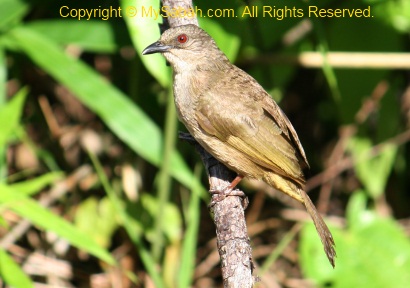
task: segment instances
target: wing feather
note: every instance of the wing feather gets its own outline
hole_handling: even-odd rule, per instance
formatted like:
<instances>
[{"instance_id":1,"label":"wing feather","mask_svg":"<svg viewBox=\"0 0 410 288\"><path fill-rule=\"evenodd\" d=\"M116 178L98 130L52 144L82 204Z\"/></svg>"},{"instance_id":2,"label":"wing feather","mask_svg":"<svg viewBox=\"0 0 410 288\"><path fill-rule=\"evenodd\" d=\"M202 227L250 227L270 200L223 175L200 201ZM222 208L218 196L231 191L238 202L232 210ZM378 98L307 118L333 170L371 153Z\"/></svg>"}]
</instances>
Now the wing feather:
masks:
<instances>
[{"instance_id":1,"label":"wing feather","mask_svg":"<svg viewBox=\"0 0 410 288\"><path fill-rule=\"evenodd\" d=\"M223 143L243 153L243 155L255 163L282 176L293 179L299 183L305 183L300 163L300 154L306 163L303 150L298 139L297 135L289 121L277 105L256 81L248 76L245 80L241 82L236 79L238 83L246 83L247 87L254 85L253 89L245 89L229 90L223 87L230 87L222 83L215 85L204 92L200 100L203 102L196 114L196 118L200 127L209 134L217 138ZM262 95L249 94L249 90ZM220 100L215 102L215 97Z\"/></svg>"}]
</instances>

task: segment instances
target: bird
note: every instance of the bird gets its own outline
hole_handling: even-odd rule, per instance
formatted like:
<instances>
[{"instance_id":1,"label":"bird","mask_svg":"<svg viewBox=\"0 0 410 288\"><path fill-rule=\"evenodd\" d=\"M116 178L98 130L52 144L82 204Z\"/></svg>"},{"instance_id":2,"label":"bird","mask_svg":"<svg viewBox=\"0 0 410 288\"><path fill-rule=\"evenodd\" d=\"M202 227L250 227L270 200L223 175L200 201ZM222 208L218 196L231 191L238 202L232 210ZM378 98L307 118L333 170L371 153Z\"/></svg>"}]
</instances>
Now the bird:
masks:
<instances>
[{"instance_id":1,"label":"bird","mask_svg":"<svg viewBox=\"0 0 410 288\"><path fill-rule=\"evenodd\" d=\"M294 128L285 114L273 99L253 77L230 62L226 55L220 50L212 37L197 25L190 24L170 28L163 32L159 40L146 47L142 52L143 55L158 53L162 54L173 69L173 93L178 117L198 143L215 158L238 175L221 193L229 195L240 181L245 177L261 180L278 190L304 204L313 221L330 263L334 268L336 255L334 239L329 229L304 189L306 181L302 170L309 166L303 147Z\"/></svg>"}]
</instances>

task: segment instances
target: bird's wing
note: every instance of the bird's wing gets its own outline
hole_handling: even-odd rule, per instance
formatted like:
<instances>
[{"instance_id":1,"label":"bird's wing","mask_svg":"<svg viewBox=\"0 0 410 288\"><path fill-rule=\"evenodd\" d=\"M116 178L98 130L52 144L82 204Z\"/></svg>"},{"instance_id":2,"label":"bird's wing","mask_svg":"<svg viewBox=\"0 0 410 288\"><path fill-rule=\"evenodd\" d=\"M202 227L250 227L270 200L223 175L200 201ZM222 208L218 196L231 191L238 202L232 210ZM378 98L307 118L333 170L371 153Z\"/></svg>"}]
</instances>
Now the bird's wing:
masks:
<instances>
[{"instance_id":1,"label":"bird's wing","mask_svg":"<svg viewBox=\"0 0 410 288\"><path fill-rule=\"evenodd\" d=\"M269 96L262 99L264 108L271 116L276 122L285 134L288 140L292 142L297 149L298 152L303 163L309 168L309 164L305 154L304 150L297 134L293 126L290 122L288 118L279 106L275 103L273 99Z\"/></svg>"},{"instance_id":2,"label":"bird's wing","mask_svg":"<svg viewBox=\"0 0 410 288\"><path fill-rule=\"evenodd\" d=\"M196 118L201 128L207 133L217 138L224 143L238 150L255 163L285 177L290 178L302 184L304 180L300 165L300 158L296 149L302 149L295 145L291 135L295 134L297 139L296 133L288 120L270 97L256 81L240 69L240 73L233 73L232 78L227 75L221 75L221 80L204 92L200 98L201 103L196 113ZM289 135L288 124L292 129Z\"/></svg>"}]
</instances>

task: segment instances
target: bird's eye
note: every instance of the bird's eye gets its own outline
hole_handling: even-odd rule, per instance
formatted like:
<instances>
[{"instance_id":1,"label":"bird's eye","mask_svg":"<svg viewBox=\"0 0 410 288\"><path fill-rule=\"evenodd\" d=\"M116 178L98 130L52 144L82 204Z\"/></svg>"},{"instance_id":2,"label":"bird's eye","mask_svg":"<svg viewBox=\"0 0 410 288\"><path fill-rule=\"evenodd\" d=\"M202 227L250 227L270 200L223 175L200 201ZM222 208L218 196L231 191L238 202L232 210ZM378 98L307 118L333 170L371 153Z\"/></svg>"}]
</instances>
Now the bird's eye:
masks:
<instances>
[{"instance_id":1,"label":"bird's eye","mask_svg":"<svg viewBox=\"0 0 410 288\"><path fill-rule=\"evenodd\" d=\"M182 43L182 44L187 42L188 38L186 34L182 34L177 37L177 41L180 43Z\"/></svg>"}]
</instances>

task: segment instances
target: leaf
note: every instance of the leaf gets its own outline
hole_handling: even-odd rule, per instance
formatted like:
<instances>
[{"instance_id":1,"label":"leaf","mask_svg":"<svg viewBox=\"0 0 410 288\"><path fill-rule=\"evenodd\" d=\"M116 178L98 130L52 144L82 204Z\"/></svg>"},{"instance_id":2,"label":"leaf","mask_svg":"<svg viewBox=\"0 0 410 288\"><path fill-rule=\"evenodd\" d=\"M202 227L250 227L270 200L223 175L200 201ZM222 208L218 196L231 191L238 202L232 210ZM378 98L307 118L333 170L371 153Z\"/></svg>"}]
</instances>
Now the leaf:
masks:
<instances>
[{"instance_id":1,"label":"leaf","mask_svg":"<svg viewBox=\"0 0 410 288\"><path fill-rule=\"evenodd\" d=\"M361 181L372 198L377 198L384 192L388 178L393 167L397 152L397 146L393 145L386 145L381 153L377 156L370 159L366 159L371 148L372 144L370 140L366 138L355 137L350 140L349 149L352 153L356 163L355 170L358 177Z\"/></svg>"},{"instance_id":2,"label":"leaf","mask_svg":"<svg viewBox=\"0 0 410 288\"><path fill-rule=\"evenodd\" d=\"M115 208L109 199L105 197L98 201L95 197L90 197L81 203L76 210L74 221L76 227L81 231L89 235L98 243L103 247L108 248L111 243L111 238L118 225Z\"/></svg>"},{"instance_id":3,"label":"leaf","mask_svg":"<svg viewBox=\"0 0 410 288\"><path fill-rule=\"evenodd\" d=\"M1 0L0 3L0 29L4 29L8 26L12 24L16 24L22 19L29 9L30 5L25 1L19 0Z\"/></svg>"},{"instance_id":4,"label":"leaf","mask_svg":"<svg viewBox=\"0 0 410 288\"><path fill-rule=\"evenodd\" d=\"M118 32L125 29L125 25L119 25L118 22L100 21L91 20L89 21L79 21L56 19L58 20L48 20L36 21L28 23L26 27L35 32L43 35L60 45L75 45L86 51L104 53L114 52L119 48L126 45L130 45L130 39L123 33Z\"/></svg>"},{"instance_id":5,"label":"leaf","mask_svg":"<svg viewBox=\"0 0 410 288\"><path fill-rule=\"evenodd\" d=\"M348 215L349 227L346 231L329 226L335 239L337 253L336 268L332 269L325 257L322 246L317 236L314 225L310 224L305 225L302 231L300 246L301 264L304 275L318 283L318 287L330 287L339 288L350 287L373 288L396 287L394 288L407 287L410 282L410 242L401 228L391 219L382 218L372 211L368 210L360 210L360 207L365 208L363 204L363 197L351 197L349 205L355 209L348 209L349 213L354 212L355 215Z\"/></svg>"},{"instance_id":6,"label":"leaf","mask_svg":"<svg viewBox=\"0 0 410 288\"><path fill-rule=\"evenodd\" d=\"M145 246L145 244L142 240L140 228L142 225L136 220L131 217L126 209L124 209L123 201L117 195L111 186L104 172L100 162L96 156L90 153L89 155L93 163L102 185L116 212L122 224L127 232L129 237L136 247L143 263L150 276L155 284L156 287L160 288L165 287L163 280L160 276L156 266L156 264L152 256L148 250Z\"/></svg>"},{"instance_id":7,"label":"leaf","mask_svg":"<svg viewBox=\"0 0 410 288\"><path fill-rule=\"evenodd\" d=\"M39 192L46 186L54 182L62 177L63 173L59 172L53 172L45 174L44 174L36 178L12 184L10 187L15 190L22 194L23 194L27 196L33 195Z\"/></svg>"},{"instance_id":8,"label":"leaf","mask_svg":"<svg viewBox=\"0 0 410 288\"><path fill-rule=\"evenodd\" d=\"M56 215L50 212L45 208L40 206L37 202L23 195L17 190L3 184L0 184L0 204L5 204L13 211L22 217L28 219L29 221L45 230L52 231L61 237L65 239L78 248L82 249L91 254L110 264L114 264L116 262L109 253L98 245L86 234L80 231L70 223Z\"/></svg>"},{"instance_id":9,"label":"leaf","mask_svg":"<svg viewBox=\"0 0 410 288\"><path fill-rule=\"evenodd\" d=\"M172 242L179 241L181 238L182 222L180 214L178 208L172 202L167 202L163 214L167 224L165 226L163 231L171 243ZM140 199L142 207L148 212L152 218L155 218L158 213L158 199L147 193L142 194ZM149 234L147 235L150 241L155 241L154 234L148 233L149 231L144 232Z\"/></svg>"},{"instance_id":10,"label":"leaf","mask_svg":"<svg viewBox=\"0 0 410 288\"><path fill-rule=\"evenodd\" d=\"M323 247L314 225L308 221L303 227L300 233L300 242L299 247L300 263L302 271L305 277L313 280L317 283L328 283L334 276L335 271L330 264L323 249ZM336 269L340 269L341 248L342 249L340 242L340 235L341 231L335 229L327 223L335 241L336 245L337 258L336 259Z\"/></svg>"},{"instance_id":11,"label":"leaf","mask_svg":"<svg viewBox=\"0 0 410 288\"><path fill-rule=\"evenodd\" d=\"M10 287L21 288L27 288L34 287L33 283L27 275L23 271L20 266L15 263L13 259L9 256L5 250L0 249L0 278L6 282Z\"/></svg>"},{"instance_id":12,"label":"leaf","mask_svg":"<svg viewBox=\"0 0 410 288\"><path fill-rule=\"evenodd\" d=\"M43 69L71 90L79 100L100 117L111 130L118 137L143 158L157 166L161 163L162 149L162 137L160 129L144 112L115 87L111 85L93 70L82 62L67 55L54 43L50 40L35 32L23 27L19 27L10 32L10 38L36 63ZM178 152L174 152L171 159L171 175L186 186L191 188L195 185L200 185L198 181L191 181L195 178Z\"/></svg>"},{"instance_id":13,"label":"leaf","mask_svg":"<svg viewBox=\"0 0 410 288\"><path fill-rule=\"evenodd\" d=\"M155 18L155 13L145 15L144 11L148 11L150 9L157 11L159 10L159 1L154 2L146 0L142 0L137 2L130 0L123 0L120 1L124 16L124 19L128 27L132 41L136 50L140 56L143 63L146 68L163 87L169 87L171 82L171 75L170 68L167 68L165 59L159 54L155 54L146 56L142 56L142 51L149 45L157 41L160 37L159 25L162 19L161 17ZM134 10L137 14L134 16L130 15Z\"/></svg>"},{"instance_id":14,"label":"leaf","mask_svg":"<svg viewBox=\"0 0 410 288\"><path fill-rule=\"evenodd\" d=\"M22 110L27 93L27 89L23 88L5 105L0 108L0 123L2 123L0 127L0 147L5 146L11 134L12 134L19 124Z\"/></svg>"},{"instance_id":15,"label":"leaf","mask_svg":"<svg viewBox=\"0 0 410 288\"><path fill-rule=\"evenodd\" d=\"M366 195L366 191L362 190L355 190L357 191L353 192L351 197L350 197L348 205L346 209L347 219L350 225L349 227L350 229L354 229L362 223L364 222L359 220L361 216L362 218L364 211L366 211L367 206L368 198Z\"/></svg>"},{"instance_id":16,"label":"leaf","mask_svg":"<svg viewBox=\"0 0 410 288\"><path fill-rule=\"evenodd\" d=\"M181 261L180 266L178 270L178 283L179 287L189 287L193 281L195 269L196 253L198 241L198 231L200 231L200 210L201 212L200 203L200 191L191 191L190 196L189 203L184 217L186 230L183 239L181 256L180 257ZM200 175L200 169L195 169L197 175Z\"/></svg>"},{"instance_id":17,"label":"leaf","mask_svg":"<svg viewBox=\"0 0 410 288\"><path fill-rule=\"evenodd\" d=\"M407 0L395 0L389 1L369 0L364 1L371 4L372 9L372 13L375 19L381 19L388 24L398 31L404 33L408 33L410 30L410 2Z\"/></svg>"}]
</instances>

